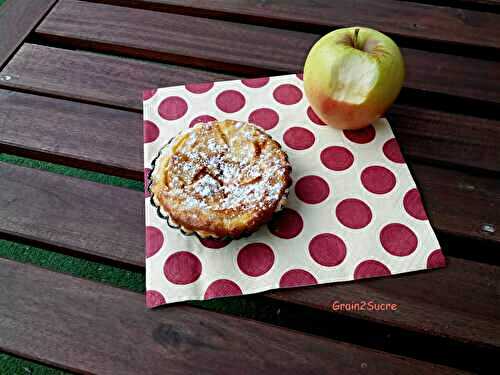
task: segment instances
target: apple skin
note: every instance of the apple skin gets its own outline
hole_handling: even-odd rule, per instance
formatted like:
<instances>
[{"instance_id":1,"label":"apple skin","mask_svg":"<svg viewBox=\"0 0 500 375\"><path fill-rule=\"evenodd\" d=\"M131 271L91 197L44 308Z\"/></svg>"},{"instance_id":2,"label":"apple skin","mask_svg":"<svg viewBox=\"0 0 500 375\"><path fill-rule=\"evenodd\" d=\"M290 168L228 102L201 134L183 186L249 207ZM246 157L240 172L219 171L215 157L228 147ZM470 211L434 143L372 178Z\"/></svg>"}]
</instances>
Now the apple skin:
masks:
<instances>
[{"instance_id":1,"label":"apple skin","mask_svg":"<svg viewBox=\"0 0 500 375\"><path fill-rule=\"evenodd\" d=\"M405 75L404 60L398 47L392 39L373 29L362 27L351 27L336 30L322 37L311 49L307 57L304 68L304 88L306 96L317 115L327 124L340 129L358 129L367 126L383 115L397 97L401 89Z\"/></svg>"}]
</instances>

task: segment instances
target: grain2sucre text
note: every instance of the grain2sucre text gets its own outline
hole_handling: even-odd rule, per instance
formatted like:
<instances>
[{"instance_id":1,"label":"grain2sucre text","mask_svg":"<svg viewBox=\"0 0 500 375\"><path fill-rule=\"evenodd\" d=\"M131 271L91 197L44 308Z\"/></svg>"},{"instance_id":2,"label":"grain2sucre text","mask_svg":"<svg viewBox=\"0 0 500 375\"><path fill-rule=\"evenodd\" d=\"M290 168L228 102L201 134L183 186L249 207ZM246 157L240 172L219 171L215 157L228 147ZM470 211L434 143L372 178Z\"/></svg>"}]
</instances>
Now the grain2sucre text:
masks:
<instances>
[{"instance_id":1,"label":"grain2sucre text","mask_svg":"<svg viewBox=\"0 0 500 375\"><path fill-rule=\"evenodd\" d=\"M358 302L343 302L335 300L331 303L331 307L333 311L396 311L399 309L399 305L395 303L380 303L373 300L362 300Z\"/></svg>"}]
</instances>

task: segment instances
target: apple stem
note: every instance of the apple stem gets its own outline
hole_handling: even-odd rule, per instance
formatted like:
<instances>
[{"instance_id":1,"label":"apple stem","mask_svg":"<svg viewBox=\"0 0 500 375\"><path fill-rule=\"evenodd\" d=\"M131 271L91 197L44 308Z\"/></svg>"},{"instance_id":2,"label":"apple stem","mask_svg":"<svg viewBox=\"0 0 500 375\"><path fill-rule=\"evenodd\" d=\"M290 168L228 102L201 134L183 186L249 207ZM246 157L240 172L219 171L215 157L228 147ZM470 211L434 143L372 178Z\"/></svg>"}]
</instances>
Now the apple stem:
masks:
<instances>
[{"instance_id":1,"label":"apple stem","mask_svg":"<svg viewBox=\"0 0 500 375\"><path fill-rule=\"evenodd\" d=\"M359 49L358 44L358 36L360 29L358 28L356 28L354 34L354 48Z\"/></svg>"}]
</instances>

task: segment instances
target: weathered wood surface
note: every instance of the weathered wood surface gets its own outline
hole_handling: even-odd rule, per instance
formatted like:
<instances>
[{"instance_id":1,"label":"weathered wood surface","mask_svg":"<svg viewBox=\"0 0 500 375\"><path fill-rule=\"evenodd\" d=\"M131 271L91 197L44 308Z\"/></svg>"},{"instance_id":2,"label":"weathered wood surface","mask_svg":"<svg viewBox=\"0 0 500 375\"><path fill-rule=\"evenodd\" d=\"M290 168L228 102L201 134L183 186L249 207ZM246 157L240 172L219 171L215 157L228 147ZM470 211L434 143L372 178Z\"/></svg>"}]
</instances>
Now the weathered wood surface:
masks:
<instances>
[{"instance_id":1,"label":"weathered wood surface","mask_svg":"<svg viewBox=\"0 0 500 375\"><path fill-rule=\"evenodd\" d=\"M186 306L173 306L167 309L147 310L144 304L144 295L6 260L0 259L0 297L5 303L0 304L0 349L46 363L82 373L117 374L199 373L210 374L234 374L243 371L249 374L271 374L282 373L299 374L338 373L409 374L434 373L457 374L457 370L324 339L239 318L231 317Z\"/></svg>"},{"instance_id":2,"label":"weathered wood surface","mask_svg":"<svg viewBox=\"0 0 500 375\"><path fill-rule=\"evenodd\" d=\"M138 114L72 102L12 92L0 91L0 123L4 130L0 136L0 145L10 151L18 151L22 154L27 155L43 153L45 159L59 161L67 159L68 164L77 165L81 159L84 167L88 164L98 170L108 171L116 169L115 174L134 177L138 179L143 179L142 144L142 122ZM433 225L441 232L491 241L500 242L500 232L489 233L482 230L484 223L500 227L498 211L500 203L500 187L495 177L487 177L475 176L464 172L412 163L411 167L421 191ZM138 228L129 228L133 232Z\"/></svg>"},{"instance_id":3,"label":"weathered wood surface","mask_svg":"<svg viewBox=\"0 0 500 375\"><path fill-rule=\"evenodd\" d=\"M44 244L140 267L144 267L144 193L90 182L37 170L0 163L0 206L3 210L0 232L19 238L39 241ZM396 279L383 279L352 283L342 283L292 291L271 292L266 294L284 300L327 310L334 299L348 301L373 299L400 305L402 310L397 313L375 314L368 312L358 315L364 319L374 320L409 330L495 348L500 347L500 307L496 302L499 298L500 267L472 262L449 257L449 266L442 270L409 275Z\"/></svg>"},{"instance_id":4,"label":"weathered wood surface","mask_svg":"<svg viewBox=\"0 0 500 375\"><path fill-rule=\"evenodd\" d=\"M46 95L60 96L76 100L126 109L142 112L142 90L177 85L188 83L233 79L237 78L230 75L183 67L153 63L98 54L67 50L31 44L25 44L13 58L0 74L0 77L10 76L9 80L0 80L0 86L9 87Z\"/></svg>"},{"instance_id":5,"label":"weathered wood surface","mask_svg":"<svg viewBox=\"0 0 500 375\"><path fill-rule=\"evenodd\" d=\"M215 68L244 74L270 72L296 72L301 70L308 50L321 35L195 17L114 6L68 0L61 0L35 31L45 41L63 42L76 47L83 47L187 65ZM413 89L500 103L500 62L411 49L402 49L407 66L406 87Z\"/></svg>"},{"instance_id":6,"label":"weathered wood surface","mask_svg":"<svg viewBox=\"0 0 500 375\"><path fill-rule=\"evenodd\" d=\"M40 21L57 0L7 0L0 8L0 68L5 64L15 51L23 42L26 37Z\"/></svg>"},{"instance_id":7,"label":"weathered wood surface","mask_svg":"<svg viewBox=\"0 0 500 375\"><path fill-rule=\"evenodd\" d=\"M163 65L77 51L25 44L1 74L12 77L3 86L44 95L49 95L137 111L142 110L142 99L140 94L144 88L159 87L214 80L237 79L233 75L214 73L184 67ZM500 136L500 125L498 121L472 116L468 116L403 104L395 104L387 115L406 156L423 160L483 169L500 172L500 151L496 141ZM0 138L0 142L13 142L21 147L25 144L29 147L34 146L29 140L30 134L38 139L36 128L28 133L20 118L5 125L11 133L10 141ZM18 112L30 110L24 107L34 105L33 118L42 111L46 117L52 108L44 109L41 103L28 103L36 98L12 94L4 105L20 107ZM85 106L75 103L54 102L61 114L81 108L86 113ZM73 115L70 120L82 126L98 127L100 120L95 120L90 124L88 115L84 115L85 122ZM96 108L96 114L104 116L103 122L113 121L111 112ZM138 117L131 115L127 124L139 124ZM45 128L49 125L43 118L38 118L40 128ZM126 115L117 111L117 119L123 122ZM49 126L60 127L65 125L52 122ZM129 137L123 136L121 142L130 142ZM137 142L134 146L137 150L142 146ZM120 161L110 161L111 166ZM137 157L143 152L135 151ZM51 100L39 98L43 102Z\"/></svg>"},{"instance_id":8,"label":"weathered wood surface","mask_svg":"<svg viewBox=\"0 0 500 375\"><path fill-rule=\"evenodd\" d=\"M274 27L311 29L325 31L330 29L358 25L371 27L393 36L437 42L452 43L500 49L500 33L498 29L500 15L492 13L437 6L415 2L405 2L393 0L360 0L356 1L338 0L334 2L327 0L317 0L312 3L296 1L281 1L239 0L235 1L211 0L98 0L97 2L126 6L131 6L145 9L199 16L210 16L234 21L263 24ZM494 0L492 4L500 5Z\"/></svg>"},{"instance_id":9,"label":"weathered wood surface","mask_svg":"<svg viewBox=\"0 0 500 375\"><path fill-rule=\"evenodd\" d=\"M292 2L246 0L224 1L132 0L122 7L97 3L125 4L124 0L99 0L92 2L61 0L33 33L31 41L53 45L24 44L0 73L0 152L8 152L142 180L142 148L141 91L146 88L248 76L300 71L308 49L326 30L356 23L374 27L393 35L404 47L408 75L401 100L387 114L423 195L432 222L439 234L468 240L470 254L500 243L498 228L489 234L485 225L499 228L500 187L496 179L500 167L499 122L490 115L500 100L498 9L498 0L439 0L449 8L395 0L339 1L334 8L325 0L317 0L314 7ZM430 373L459 373L442 367L183 306L147 312L142 295L8 261L0 260L0 294L8 303L0 305L0 350L79 372L92 373L144 373L173 372L236 373L244 366L249 372ZM422 342L445 340L482 352L490 363L500 348L500 267L448 256L449 267L438 271L416 273L402 277L267 292L262 295L285 304L304 305L319 317L321 311L371 324L395 328L422 338ZM0 235L99 260L136 268L144 266L144 193L2 163L0 167ZM10 0L0 11L0 67L6 62L55 1ZM399 304L399 312L331 312L332 301L345 302L367 300ZM149 59L144 61L80 51L64 50L61 46ZM429 101L442 99L447 105L429 105ZM174 63L182 66L159 64L151 60Z\"/></svg>"}]
</instances>

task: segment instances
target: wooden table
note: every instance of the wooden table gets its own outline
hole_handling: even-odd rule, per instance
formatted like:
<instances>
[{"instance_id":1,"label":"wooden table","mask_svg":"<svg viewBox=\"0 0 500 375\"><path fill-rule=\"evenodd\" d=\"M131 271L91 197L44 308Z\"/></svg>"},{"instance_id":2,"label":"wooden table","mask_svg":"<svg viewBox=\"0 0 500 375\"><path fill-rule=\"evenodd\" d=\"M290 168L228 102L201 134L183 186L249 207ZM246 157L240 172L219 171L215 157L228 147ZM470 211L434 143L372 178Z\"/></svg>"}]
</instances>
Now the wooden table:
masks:
<instances>
[{"instance_id":1,"label":"wooden table","mask_svg":"<svg viewBox=\"0 0 500 375\"><path fill-rule=\"evenodd\" d=\"M389 278L264 293L256 298L281 312L277 325L208 311L184 303L149 311L141 294L8 260L0 260L0 350L74 372L112 374L195 373L237 374L242 373L456 373L497 368L500 351L500 181L500 123L498 119L500 98L500 2L496 0L435 1L443 6L395 0L279 1L141 0L8 0L0 12L0 152L136 179L143 180L141 91L145 88L301 71L306 52L319 36L335 28L356 24L374 27L392 36L400 44L407 63L407 78L401 96L387 114L421 192L430 217L449 262L447 269ZM141 192L0 162L0 237L135 270L144 268L144 200ZM372 301L399 304L398 311L332 311L333 300L348 302Z\"/></svg>"}]
</instances>

